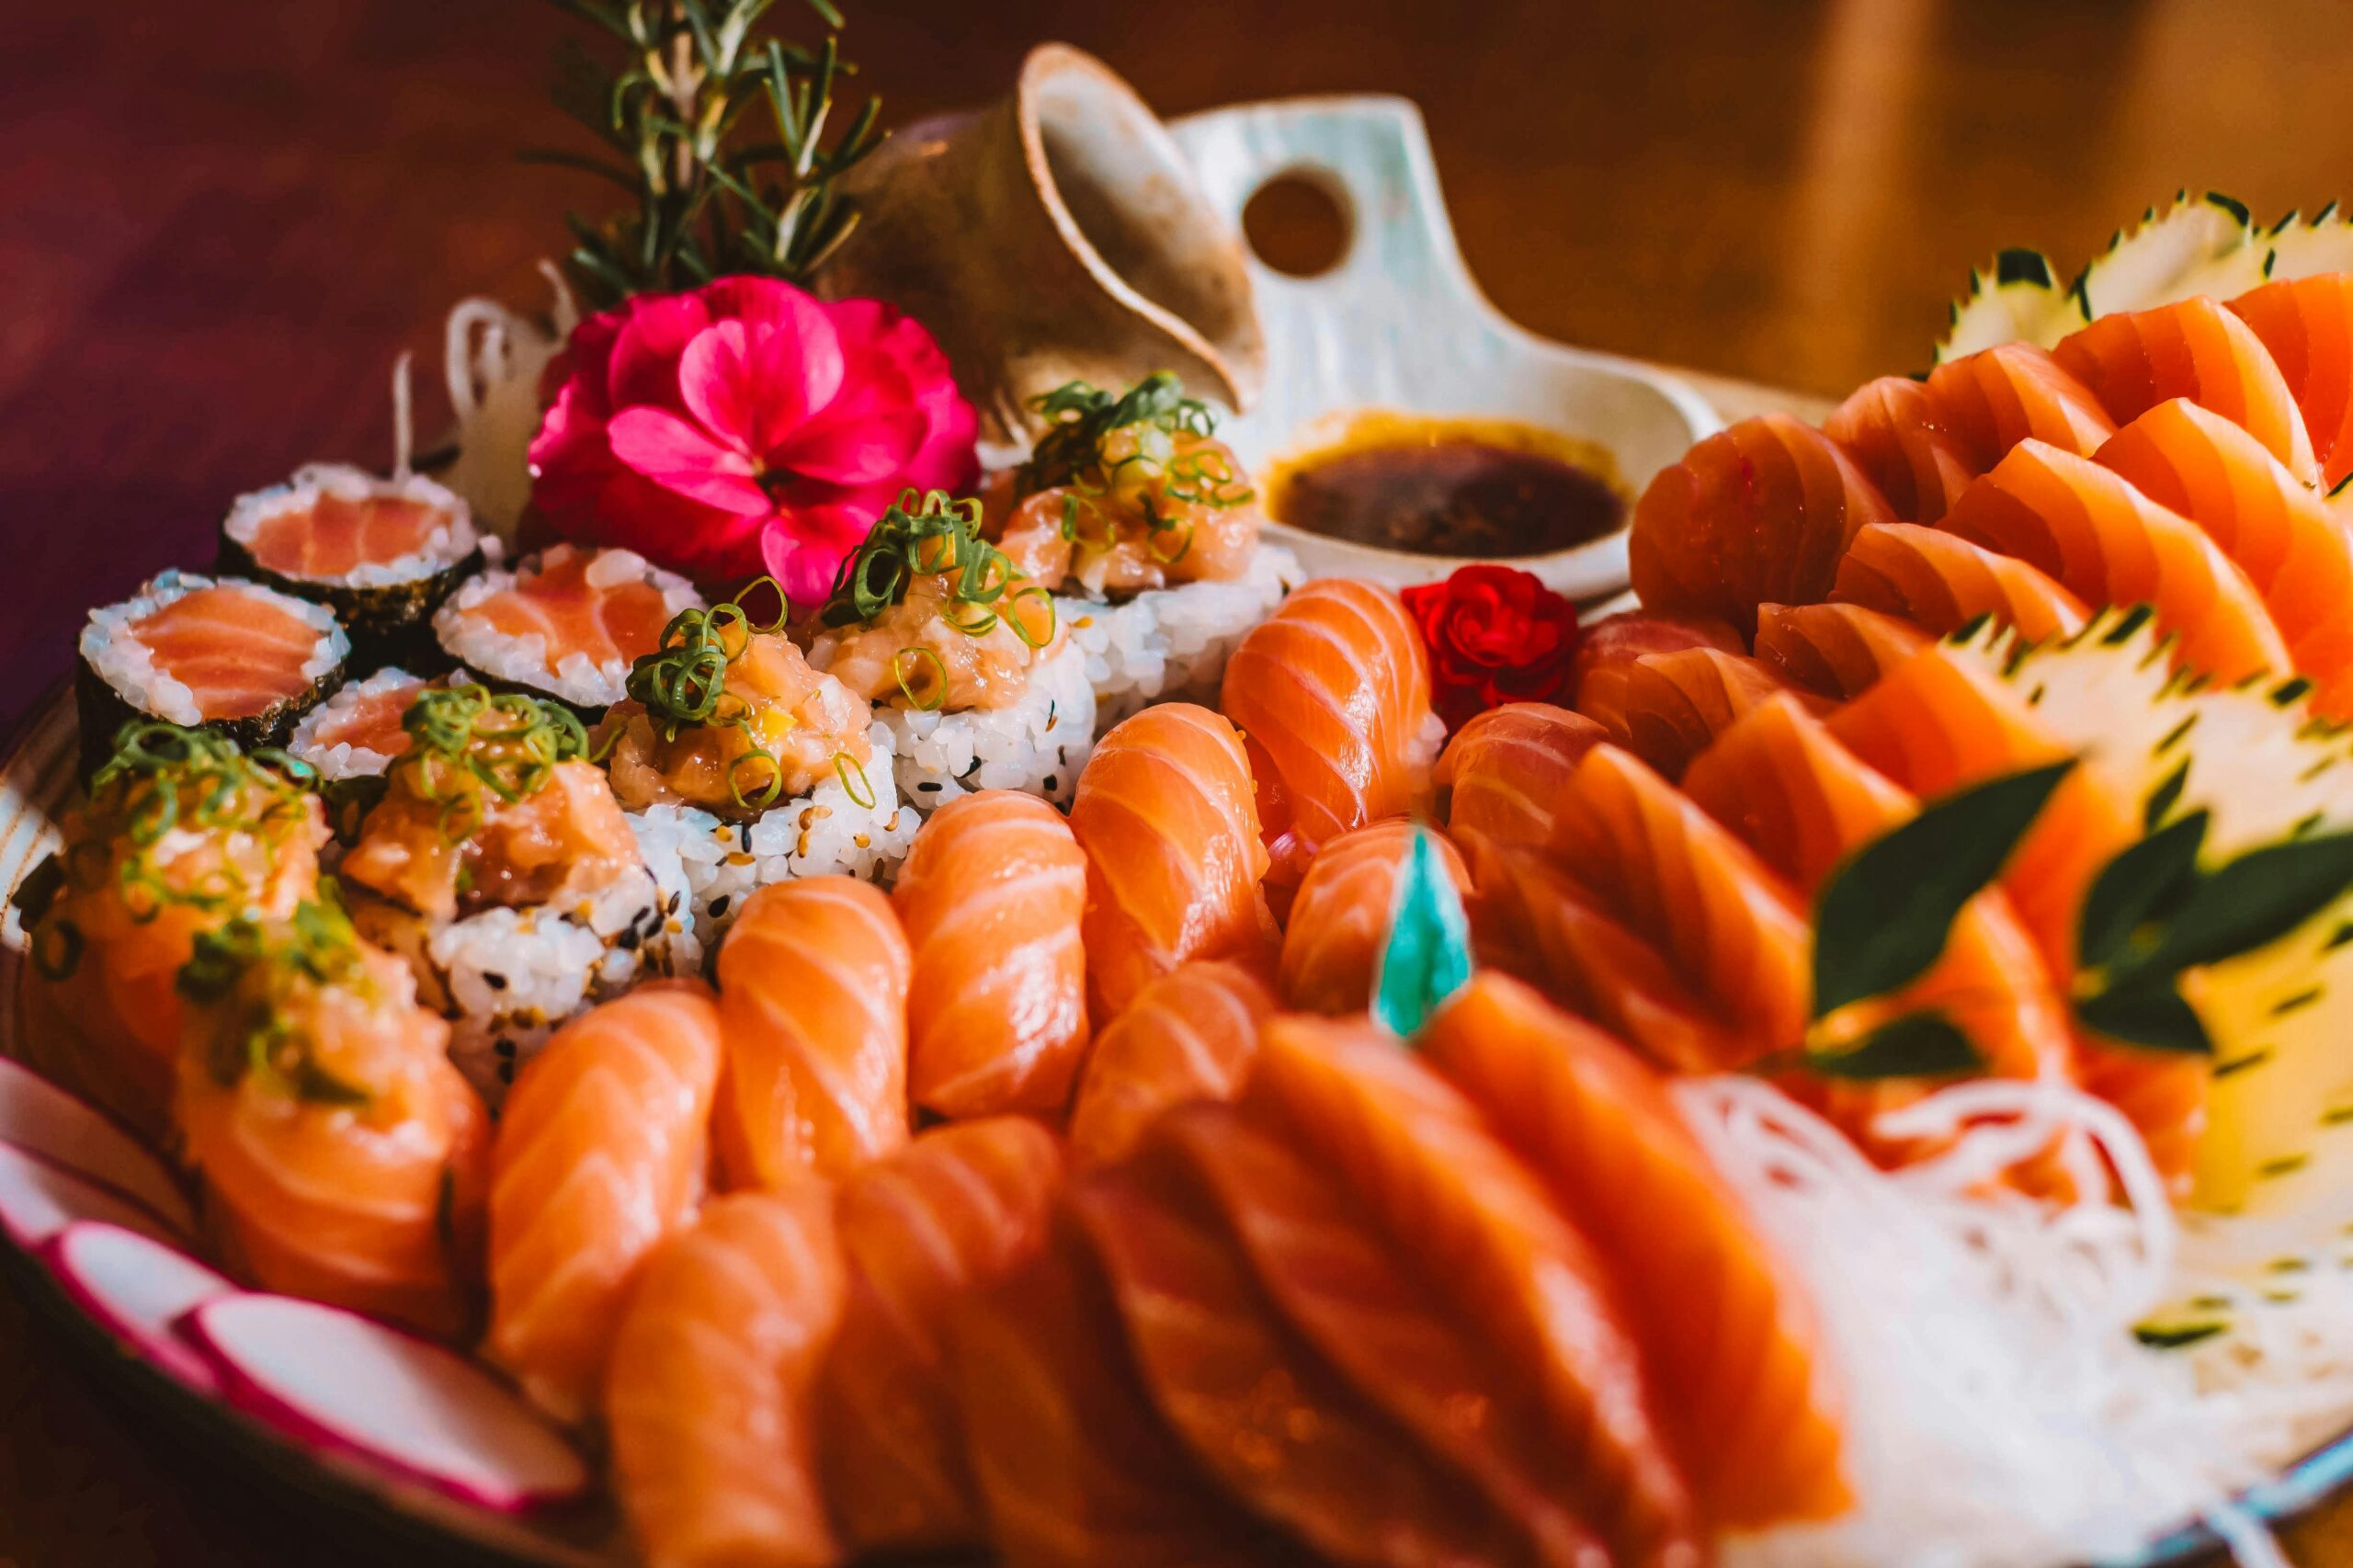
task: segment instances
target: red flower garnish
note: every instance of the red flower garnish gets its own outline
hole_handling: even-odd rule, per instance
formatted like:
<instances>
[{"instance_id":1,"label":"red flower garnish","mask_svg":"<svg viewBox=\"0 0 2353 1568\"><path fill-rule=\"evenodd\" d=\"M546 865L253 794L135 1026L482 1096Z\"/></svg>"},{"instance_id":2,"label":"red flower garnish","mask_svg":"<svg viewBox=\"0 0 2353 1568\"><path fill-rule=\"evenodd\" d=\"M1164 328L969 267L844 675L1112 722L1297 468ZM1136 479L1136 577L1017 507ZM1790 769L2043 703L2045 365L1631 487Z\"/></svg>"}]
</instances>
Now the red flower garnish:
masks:
<instances>
[{"instance_id":1,"label":"red flower garnish","mask_svg":"<svg viewBox=\"0 0 2353 1568\"><path fill-rule=\"evenodd\" d=\"M777 279L740 276L684 294L638 297L581 324L551 373L563 380L530 449L534 504L559 535L585 542L626 545L659 563L705 580L740 579L768 571L804 608L827 596L841 563L904 490L967 491L977 479L975 410L959 394L944 356L923 326L874 300L826 302Z\"/></svg>"},{"instance_id":2,"label":"red flower garnish","mask_svg":"<svg viewBox=\"0 0 2353 1568\"><path fill-rule=\"evenodd\" d=\"M1477 564L1461 567L1443 581L1404 589L1402 597L1419 628L1430 655L1434 707L1451 733L1478 712L1511 701L1564 701L1570 691L1578 630L1576 608L1530 573L1500 565Z\"/></svg>"}]
</instances>

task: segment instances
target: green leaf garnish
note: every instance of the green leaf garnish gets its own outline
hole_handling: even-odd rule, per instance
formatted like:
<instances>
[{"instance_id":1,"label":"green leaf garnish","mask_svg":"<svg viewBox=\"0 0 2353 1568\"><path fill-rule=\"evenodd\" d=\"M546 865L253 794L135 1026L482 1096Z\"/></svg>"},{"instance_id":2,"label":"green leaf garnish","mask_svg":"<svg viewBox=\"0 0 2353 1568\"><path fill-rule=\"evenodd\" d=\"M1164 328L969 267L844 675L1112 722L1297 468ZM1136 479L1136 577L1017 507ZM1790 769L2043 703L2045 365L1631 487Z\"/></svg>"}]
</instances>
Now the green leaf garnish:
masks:
<instances>
[{"instance_id":1,"label":"green leaf garnish","mask_svg":"<svg viewBox=\"0 0 2353 1568\"><path fill-rule=\"evenodd\" d=\"M2215 1047L2198 1015L2177 991L2170 976L2133 976L2074 1002L2075 1016L2087 1028L2105 1037L2134 1046L2188 1055L2212 1056Z\"/></svg>"},{"instance_id":2,"label":"green leaf garnish","mask_svg":"<svg viewBox=\"0 0 2353 1568\"><path fill-rule=\"evenodd\" d=\"M1943 950L1949 926L1966 904L1994 881L2060 781L2075 765L2072 759L1996 778L1927 804L1918 815L1855 852L1831 875L1816 902L1813 1016L1820 1019L1844 1006L1901 988L1927 971Z\"/></svg>"},{"instance_id":3,"label":"green leaf garnish","mask_svg":"<svg viewBox=\"0 0 2353 1568\"><path fill-rule=\"evenodd\" d=\"M2170 973L2188 968L2216 963L2262 947L2291 931L2340 898L2353 883L2353 832L2339 832L2266 845L2244 854L2198 881L2145 958L2134 959L2131 969Z\"/></svg>"},{"instance_id":4,"label":"green leaf garnish","mask_svg":"<svg viewBox=\"0 0 2353 1568\"><path fill-rule=\"evenodd\" d=\"M2195 1345L2224 1332L2227 1325L2218 1321L2179 1324L2145 1324L2135 1326L2133 1333L2137 1341L2146 1346L2156 1349L2177 1349Z\"/></svg>"},{"instance_id":5,"label":"green leaf garnish","mask_svg":"<svg viewBox=\"0 0 2353 1568\"><path fill-rule=\"evenodd\" d=\"M1388 933L1376 971L1370 1008L1374 1021L1401 1039L1411 1039L1433 1014L1471 979L1472 967L1468 922L1457 888L1443 869L1431 831L1417 826L1398 873Z\"/></svg>"},{"instance_id":6,"label":"green leaf garnish","mask_svg":"<svg viewBox=\"0 0 2353 1568\"><path fill-rule=\"evenodd\" d=\"M1810 1050L1804 1053L1804 1066L1822 1075L1843 1080L1867 1082L1893 1079L1961 1076L1984 1071L1985 1060L1968 1037L1941 1012L1926 1009L1900 1016L1873 1029L1850 1045Z\"/></svg>"},{"instance_id":7,"label":"green leaf garnish","mask_svg":"<svg viewBox=\"0 0 2353 1568\"><path fill-rule=\"evenodd\" d=\"M2135 935L2151 922L2176 911L2197 881L2199 858L2210 815L2201 808L2126 846L2103 868L2086 893L2079 919L2078 960L2086 968L2108 967L2124 954Z\"/></svg>"}]
</instances>

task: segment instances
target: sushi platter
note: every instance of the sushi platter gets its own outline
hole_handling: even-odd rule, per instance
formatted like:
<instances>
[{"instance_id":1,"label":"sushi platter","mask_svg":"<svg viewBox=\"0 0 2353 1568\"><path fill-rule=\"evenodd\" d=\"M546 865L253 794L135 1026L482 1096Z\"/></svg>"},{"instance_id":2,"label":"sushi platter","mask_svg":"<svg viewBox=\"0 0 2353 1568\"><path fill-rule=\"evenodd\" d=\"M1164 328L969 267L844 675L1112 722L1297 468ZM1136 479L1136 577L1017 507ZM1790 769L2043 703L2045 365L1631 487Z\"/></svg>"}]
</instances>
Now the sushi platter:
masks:
<instances>
[{"instance_id":1,"label":"sushi platter","mask_svg":"<svg viewBox=\"0 0 2353 1568\"><path fill-rule=\"evenodd\" d=\"M352 1554L630 1568L864 1562L2018 1565L2287 1561L2271 1531L2353 1475L2353 224L2182 196L2073 275L2018 250L1975 273L1944 341L1832 405L1715 383L1531 338L1483 301L1454 245L1418 114L1392 98L1239 105L1165 126L1099 61L1049 44L995 106L877 135L872 113L835 112L836 46L767 41L758 0L585 0L617 48L608 148L638 171L636 206L583 221L543 302L461 301L444 355L455 428L420 451L403 366L387 471L324 460L222 502L218 548L90 612L56 688L0 759L0 1270L159 1431L275 1487ZM1353 238L1323 276L1275 273L1238 233L1251 195L1286 175L1332 194Z\"/></svg>"}]
</instances>

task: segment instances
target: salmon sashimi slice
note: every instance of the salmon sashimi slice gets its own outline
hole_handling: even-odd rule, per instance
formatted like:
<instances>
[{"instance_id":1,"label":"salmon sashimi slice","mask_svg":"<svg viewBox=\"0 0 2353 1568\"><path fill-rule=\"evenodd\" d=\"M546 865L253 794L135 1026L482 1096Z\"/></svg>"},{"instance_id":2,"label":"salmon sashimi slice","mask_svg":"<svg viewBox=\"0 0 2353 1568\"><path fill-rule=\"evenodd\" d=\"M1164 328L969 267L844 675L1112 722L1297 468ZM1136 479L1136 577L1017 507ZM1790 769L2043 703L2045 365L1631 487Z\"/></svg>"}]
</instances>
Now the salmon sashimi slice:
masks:
<instances>
[{"instance_id":1,"label":"salmon sashimi slice","mask_svg":"<svg viewBox=\"0 0 2353 1568\"><path fill-rule=\"evenodd\" d=\"M983 790L959 798L927 819L903 867L892 899L913 951L908 1086L915 1105L955 1118L1018 1110L1060 1115L1067 1104L1089 1036L1082 923L1087 891L1086 856L1059 812L1033 796L1009 790Z\"/></svg>"},{"instance_id":2,"label":"salmon sashimi slice","mask_svg":"<svg viewBox=\"0 0 2353 1568\"><path fill-rule=\"evenodd\" d=\"M1699 1073L1724 1070L1754 1058L1757 1047L1722 1019L1681 979L1661 951L1603 912L1584 889L1531 848L1496 845L1473 835L1464 843L1475 886L1469 911L1479 961L1512 974L1541 991L1558 1005L1633 1043L1651 1059L1675 1071Z\"/></svg>"},{"instance_id":3,"label":"salmon sashimi slice","mask_svg":"<svg viewBox=\"0 0 2353 1568\"><path fill-rule=\"evenodd\" d=\"M1271 949L1275 929L1260 887L1269 861L1261 835L1251 765L1239 735L1224 718L1195 704L1168 703L1148 708L1118 724L1097 744L1077 783L1068 824L1087 857L1086 903L1082 929L1094 1017L1099 1025L1117 1016L1151 982L1191 959L1248 958Z\"/></svg>"},{"instance_id":4,"label":"salmon sashimi slice","mask_svg":"<svg viewBox=\"0 0 2353 1568\"><path fill-rule=\"evenodd\" d=\"M1528 1172L1495 1141L1463 1097L1370 1022L1282 1017L1267 1024L1258 1065L1240 1104L1354 1194L1394 1244L1417 1263L1470 1331L1512 1366L1554 1426L1554 1441L1579 1481L1568 1500L1624 1564L1691 1562L1698 1538L1689 1490L1667 1449L1608 1276L1585 1239L1562 1219Z\"/></svg>"},{"instance_id":5,"label":"salmon sashimi slice","mask_svg":"<svg viewBox=\"0 0 2353 1568\"><path fill-rule=\"evenodd\" d=\"M1740 1030L1744 1051L1733 1066L1798 1043L1809 1019L1811 946L1808 912L1801 897L1733 834L1630 753L1606 744L1588 753L1561 798L1552 857L1556 865L1588 890L1604 911L1665 955L1682 982Z\"/></svg>"},{"instance_id":6,"label":"salmon sashimi slice","mask_svg":"<svg viewBox=\"0 0 2353 1568\"><path fill-rule=\"evenodd\" d=\"M2097 460L2126 478L2151 500L2192 520L2241 568L2260 594L2299 670L2314 683L2314 708L2332 718L2353 717L2353 530L2245 430L2188 399L2172 399L2141 415L2097 454Z\"/></svg>"},{"instance_id":7,"label":"salmon sashimi slice","mask_svg":"<svg viewBox=\"0 0 2353 1568\"><path fill-rule=\"evenodd\" d=\"M1428 1563L1533 1563L1532 1551L1460 1473L1441 1464L1364 1398L1288 1325L1244 1263L1230 1233L1163 1162L1150 1161L1100 1169L1074 1182L1070 1200L1104 1265L1138 1365L1156 1406L1203 1468L1248 1507L1301 1538L1321 1561L1358 1568L1409 1568Z\"/></svg>"},{"instance_id":8,"label":"salmon sashimi slice","mask_svg":"<svg viewBox=\"0 0 2353 1568\"><path fill-rule=\"evenodd\" d=\"M1830 598L1900 618L1938 637L1949 635L1981 618L1987 618L2034 642L2071 635L2084 626L2088 615L2083 601L2037 567L1949 532L1905 525L1884 525L1859 532L1840 565Z\"/></svg>"},{"instance_id":9,"label":"salmon sashimi slice","mask_svg":"<svg viewBox=\"0 0 2353 1568\"><path fill-rule=\"evenodd\" d=\"M713 1119L714 1140L727 1182L733 1187L776 1187L811 1172L836 1180L904 1144L910 1133L906 1094L907 1002L913 959L887 894L849 876L798 878L757 890L745 901L720 951L717 965L725 1052Z\"/></svg>"},{"instance_id":10,"label":"salmon sashimi slice","mask_svg":"<svg viewBox=\"0 0 2353 1568\"><path fill-rule=\"evenodd\" d=\"M814 1455L812 1391L842 1312L846 1274L835 1233L832 1187L805 1175L776 1191L724 1197L708 1206L691 1227L669 1238L646 1260L616 1336L603 1404L618 1495L647 1568L828 1568L843 1556L827 1515Z\"/></svg>"},{"instance_id":11,"label":"salmon sashimi slice","mask_svg":"<svg viewBox=\"0 0 2353 1568\"><path fill-rule=\"evenodd\" d=\"M2070 749L2042 725L2020 693L1973 661L1940 647L1927 652L1827 720L1829 732L1862 760L1916 796L1933 798L2009 772L2060 760ZM2108 862L2141 837L2140 813L2130 790L2111 783L2095 758L2077 767L2059 784L2004 870L2003 886L2052 975L2071 981L2079 967L2076 945L2085 897ZM2207 1115L2208 1064L2198 1058L2107 1042L2078 1033L2082 1074L2092 1092L2112 1100L2132 1119L2168 1184L2186 1191Z\"/></svg>"},{"instance_id":12,"label":"salmon sashimi slice","mask_svg":"<svg viewBox=\"0 0 2353 1568\"><path fill-rule=\"evenodd\" d=\"M1942 526L1965 540L2029 562L2093 606L2149 604L2162 628L2177 638L2180 658L2188 667L2225 683L2269 671L2284 674L2292 666L2281 637L2248 577L2194 523L2149 499L2123 478L2090 460L2030 439L2021 444L1971 488Z\"/></svg>"},{"instance_id":13,"label":"salmon sashimi slice","mask_svg":"<svg viewBox=\"0 0 2353 1568\"><path fill-rule=\"evenodd\" d=\"M1742 422L1702 441L1653 480L1636 506L1629 540L1631 584L1647 610L1675 614L1694 613L1730 621L1745 637L1753 631L1759 603L1814 602L1828 594L1838 561L1858 528L1894 519L1894 513L1855 461L1824 434L1790 416L1774 413Z\"/></svg>"},{"instance_id":14,"label":"salmon sashimi slice","mask_svg":"<svg viewBox=\"0 0 2353 1568\"><path fill-rule=\"evenodd\" d=\"M891 1157L853 1176L840 1189L835 1221L851 1275L840 1328L818 1382L819 1455L834 1518L847 1545L858 1551L972 1547L984 1542L979 1496L965 1449L949 1357L950 1326L975 1295L1006 1276L1042 1245L1063 1169L1055 1136L1032 1120L1004 1116L927 1131Z\"/></svg>"},{"instance_id":15,"label":"salmon sashimi slice","mask_svg":"<svg viewBox=\"0 0 2353 1568\"><path fill-rule=\"evenodd\" d=\"M1756 657L1779 672L1791 685L1834 699L1850 699L1868 689L1887 671L1926 646L1930 638L1921 629L1896 616L1854 604L1835 602L1815 606L1760 605Z\"/></svg>"},{"instance_id":16,"label":"salmon sashimi slice","mask_svg":"<svg viewBox=\"0 0 2353 1568\"><path fill-rule=\"evenodd\" d=\"M1368 583L1322 578L1295 590L1270 619L1251 631L1233 653L1222 677L1221 710L1243 733L1255 778L1261 827L1272 857L1267 881L1278 918L1288 915L1289 897L1323 846L1344 833L1386 816L1407 814L1425 789L1440 734L1431 706L1427 648L1413 619L1393 593Z\"/></svg>"},{"instance_id":17,"label":"salmon sashimi slice","mask_svg":"<svg viewBox=\"0 0 2353 1568\"><path fill-rule=\"evenodd\" d=\"M371 495L355 499L323 490L309 508L287 507L260 517L244 549L259 567L281 576L317 580L344 578L366 565L388 565L426 551L453 522L449 511L426 502L403 496Z\"/></svg>"},{"instance_id":18,"label":"salmon sashimi slice","mask_svg":"<svg viewBox=\"0 0 2353 1568\"><path fill-rule=\"evenodd\" d=\"M1452 834L1476 833L1500 844L1540 846L1549 841L1552 829L1552 798L1584 753L1607 736L1599 725L1579 714L1548 704L1515 701L1478 713L1457 732L1441 755L1434 778L1437 811Z\"/></svg>"},{"instance_id":19,"label":"salmon sashimi slice","mask_svg":"<svg viewBox=\"0 0 2353 1568\"><path fill-rule=\"evenodd\" d=\"M689 1222L703 1195L709 1123L722 1052L719 1008L706 989L686 983L655 983L605 1004L563 1027L522 1070L506 1101L495 1146L490 1211L492 1317L483 1349L543 1409L566 1423L583 1421L593 1410L627 1294L643 1258L666 1236Z\"/></svg>"},{"instance_id":20,"label":"salmon sashimi slice","mask_svg":"<svg viewBox=\"0 0 2353 1568\"><path fill-rule=\"evenodd\" d=\"M2126 424L2163 402L2184 396L2247 430L2302 483L2316 483L2320 472L2302 413L2284 377L2256 334L2245 320L2211 298L2198 297L2151 309L2104 316L2061 341L2052 356L2089 389L2116 421Z\"/></svg>"},{"instance_id":21,"label":"salmon sashimi slice","mask_svg":"<svg viewBox=\"0 0 2353 1568\"><path fill-rule=\"evenodd\" d=\"M1472 1102L1541 1177L1557 1203L1593 1241L1613 1271L1702 1514L1717 1528L1741 1528L1836 1517L1850 1505L1838 1397L1805 1290L1776 1256L1681 1119L1658 1077L1616 1041L1552 1007L1529 989L1503 976L1480 975L1435 1016L1418 1043L1424 1057Z\"/></svg>"},{"instance_id":22,"label":"salmon sashimi slice","mask_svg":"<svg viewBox=\"0 0 2353 1568\"><path fill-rule=\"evenodd\" d=\"M1182 1167L1197 1194L1215 1210L1261 1286L1292 1328L1369 1401L1485 1493L1492 1506L1527 1532L1542 1562L1566 1565L1593 1562L1607 1549L1564 1503L1579 1485L1569 1457L1516 1372L1460 1324L1445 1301L1339 1184L1284 1142L1225 1107L1196 1107L1171 1116L1151 1135L1154 1153Z\"/></svg>"},{"instance_id":23,"label":"salmon sashimi slice","mask_svg":"<svg viewBox=\"0 0 2353 1568\"><path fill-rule=\"evenodd\" d=\"M1335 839L1313 862L1297 893L1280 949L1279 988L1285 1002L1294 1009L1335 1015L1359 1012L1370 1006L1380 958L1390 933L1398 875L1420 829L1404 819L1388 819ZM1432 834L1439 865L1460 893L1467 895L1471 881L1458 851L1443 836Z\"/></svg>"},{"instance_id":24,"label":"salmon sashimi slice","mask_svg":"<svg viewBox=\"0 0 2353 1568\"><path fill-rule=\"evenodd\" d=\"M1214 1488L1160 1418L1138 1376L1108 1286L1074 1219L1061 1215L1039 1253L970 1302L952 1325L952 1355L966 1445L984 1504L992 1550L1010 1568L1279 1568L1297 1560L1298 1551Z\"/></svg>"},{"instance_id":25,"label":"salmon sashimi slice","mask_svg":"<svg viewBox=\"0 0 2353 1568\"><path fill-rule=\"evenodd\" d=\"M509 584L479 597L465 597L444 609L511 639L543 638L545 672L552 678L564 660L577 654L595 665L628 667L635 659L656 651L672 611L662 589L645 577L644 562L631 551L586 549L566 544L555 546L517 566Z\"/></svg>"},{"instance_id":26,"label":"salmon sashimi slice","mask_svg":"<svg viewBox=\"0 0 2353 1568\"><path fill-rule=\"evenodd\" d=\"M1984 473L2022 440L2032 438L2087 457L2117 426L2092 391L2041 347L2023 341L1996 346L1941 365L1931 372L1924 387L1925 397L1961 447L1971 475Z\"/></svg>"},{"instance_id":27,"label":"salmon sashimi slice","mask_svg":"<svg viewBox=\"0 0 2353 1568\"><path fill-rule=\"evenodd\" d=\"M1070 1156L1075 1165L1122 1159L1155 1117L1173 1106L1197 1100L1227 1100L1238 1092L1255 1058L1260 1023L1277 1008L1274 991L1257 969L1229 961L1199 961L1180 967L1149 984L1094 1043L1081 1082L1069 1128Z\"/></svg>"},{"instance_id":28,"label":"salmon sashimi slice","mask_svg":"<svg viewBox=\"0 0 2353 1568\"><path fill-rule=\"evenodd\" d=\"M1824 431L1849 454L1887 500L1894 515L1908 522L1931 523L1939 518L1980 470L1945 422L1945 415L1921 383L1904 376L1886 376L1869 382L1853 393L1824 423Z\"/></svg>"},{"instance_id":29,"label":"salmon sashimi slice","mask_svg":"<svg viewBox=\"0 0 2353 1568\"><path fill-rule=\"evenodd\" d=\"M2297 403L2312 447L2322 468L2321 485L2332 492L2353 469L2353 273L2332 273L2268 283L2229 302L2229 309L2245 322L2264 346Z\"/></svg>"},{"instance_id":30,"label":"salmon sashimi slice","mask_svg":"<svg viewBox=\"0 0 2353 1568\"><path fill-rule=\"evenodd\" d=\"M1626 665L1643 655L1708 646L1735 654L1747 651L1742 634L1722 619L1699 615L1675 615L1631 610L1611 614L1581 628L1572 663L1572 706L1581 706L1586 699L1586 685L1599 671Z\"/></svg>"},{"instance_id":31,"label":"salmon sashimi slice","mask_svg":"<svg viewBox=\"0 0 2353 1568\"><path fill-rule=\"evenodd\" d=\"M313 665L325 665L329 634L297 615L290 601L256 586L226 583L193 589L133 621L123 633L148 650L158 671L187 687L199 716L206 722L256 716L277 704L310 694L317 678Z\"/></svg>"},{"instance_id":32,"label":"salmon sashimi slice","mask_svg":"<svg viewBox=\"0 0 2353 1568\"><path fill-rule=\"evenodd\" d=\"M1615 708L1591 713L1614 741L1669 778L1677 778L1688 762L1713 736L1765 698L1792 689L1777 670L1751 657L1707 648L1641 656L1631 663Z\"/></svg>"}]
</instances>

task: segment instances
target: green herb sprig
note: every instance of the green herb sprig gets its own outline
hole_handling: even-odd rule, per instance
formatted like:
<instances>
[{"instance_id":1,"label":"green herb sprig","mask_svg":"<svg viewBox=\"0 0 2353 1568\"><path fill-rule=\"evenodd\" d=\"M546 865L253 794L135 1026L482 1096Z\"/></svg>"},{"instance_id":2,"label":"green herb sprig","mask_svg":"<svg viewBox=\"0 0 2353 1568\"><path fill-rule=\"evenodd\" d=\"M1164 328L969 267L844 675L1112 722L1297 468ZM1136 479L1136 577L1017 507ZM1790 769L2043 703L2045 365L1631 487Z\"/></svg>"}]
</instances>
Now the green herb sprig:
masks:
<instances>
[{"instance_id":1,"label":"green herb sprig","mask_svg":"<svg viewBox=\"0 0 2353 1568\"><path fill-rule=\"evenodd\" d=\"M751 273L801 281L817 269L848 234L857 216L836 187L839 178L878 146L879 100L870 97L837 134L830 135L837 81L856 69L840 56L837 33L844 19L830 0L809 0L810 8L829 31L814 49L755 34L774 0L554 0L559 8L595 26L621 47L619 63L600 63L577 45L560 53L556 103L602 144L596 154L556 150L525 154L529 161L590 173L628 193L632 205L601 222L569 217L575 241L567 269L591 302L607 309L635 294L692 289L724 275ZM745 118L762 104L767 115Z\"/></svg>"},{"instance_id":2,"label":"green herb sprig","mask_svg":"<svg viewBox=\"0 0 2353 1568\"><path fill-rule=\"evenodd\" d=\"M516 693L494 693L481 684L421 690L402 720L414 744L396 763L417 799L442 804L440 826L445 838L453 845L470 839L483 823L485 791L509 805L544 790L559 764L586 756L590 745L580 718L561 703Z\"/></svg>"},{"instance_id":3,"label":"green herb sprig","mask_svg":"<svg viewBox=\"0 0 2353 1568\"><path fill-rule=\"evenodd\" d=\"M229 1007L207 1043L206 1065L212 1080L226 1089L251 1076L294 1098L332 1106L365 1107L372 1097L367 1090L335 1075L318 1063L308 1037L293 1023L285 1004L295 986L320 988L366 983L359 940L330 882L323 883L320 901L301 903L288 920L263 921L242 915L196 937L193 953L176 978L178 992L199 1006Z\"/></svg>"}]
</instances>

